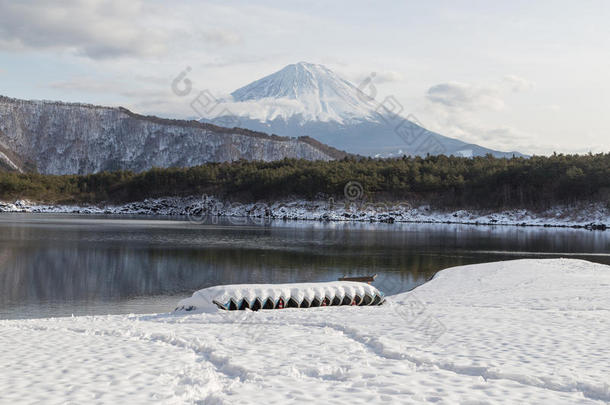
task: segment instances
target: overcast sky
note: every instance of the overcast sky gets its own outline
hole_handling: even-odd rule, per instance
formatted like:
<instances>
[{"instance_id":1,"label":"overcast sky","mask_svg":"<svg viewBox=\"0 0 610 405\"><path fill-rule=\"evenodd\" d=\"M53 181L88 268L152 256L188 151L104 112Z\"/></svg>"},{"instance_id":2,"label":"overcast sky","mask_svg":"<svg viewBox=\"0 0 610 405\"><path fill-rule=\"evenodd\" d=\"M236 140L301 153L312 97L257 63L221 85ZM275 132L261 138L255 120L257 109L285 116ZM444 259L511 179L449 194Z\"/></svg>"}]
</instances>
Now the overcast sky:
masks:
<instances>
[{"instance_id":1,"label":"overcast sky","mask_svg":"<svg viewBox=\"0 0 610 405\"><path fill-rule=\"evenodd\" d=\"M194 90L208 89L218 97L291 63L304 61L323 64L357 84L373 72L380 97L394 95L427 129L495 149L533 153L610 151L610 1L355 1L260 1L60 0L56 1L0 0L0 94L19 98L76 101L107 105L123 105L137 112L172 117L190 116L189 100L171 93L171 81L188 67Z\"/></svg>"}]
</instances>

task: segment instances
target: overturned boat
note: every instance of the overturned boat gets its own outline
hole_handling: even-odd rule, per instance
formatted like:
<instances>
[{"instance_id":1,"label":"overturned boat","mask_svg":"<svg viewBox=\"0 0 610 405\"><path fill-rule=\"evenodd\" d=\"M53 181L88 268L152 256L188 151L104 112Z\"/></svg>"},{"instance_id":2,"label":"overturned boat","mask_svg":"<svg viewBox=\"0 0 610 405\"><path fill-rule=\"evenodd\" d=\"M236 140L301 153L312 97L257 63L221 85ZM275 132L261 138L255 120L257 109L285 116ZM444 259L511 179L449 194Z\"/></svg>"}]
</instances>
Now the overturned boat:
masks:
<instances>
[{"instance_id":1,"label":"overturned boat","mask_svg":"<svg viewBox=\"0 0 610 405\"><path fill-rule=\"evenodd\" d=\"M175 311L207 311L216 307L223 310L244 310L249 309L255 311L263 309L306 308L329 306L358 306L381 305L385 302L384 294L376 288L366 282L346 281L337 281L335 282L282 284L249 284L217 286L203 289L194 293L192 297L180 301Z\"/></svg>"}]
</instances>

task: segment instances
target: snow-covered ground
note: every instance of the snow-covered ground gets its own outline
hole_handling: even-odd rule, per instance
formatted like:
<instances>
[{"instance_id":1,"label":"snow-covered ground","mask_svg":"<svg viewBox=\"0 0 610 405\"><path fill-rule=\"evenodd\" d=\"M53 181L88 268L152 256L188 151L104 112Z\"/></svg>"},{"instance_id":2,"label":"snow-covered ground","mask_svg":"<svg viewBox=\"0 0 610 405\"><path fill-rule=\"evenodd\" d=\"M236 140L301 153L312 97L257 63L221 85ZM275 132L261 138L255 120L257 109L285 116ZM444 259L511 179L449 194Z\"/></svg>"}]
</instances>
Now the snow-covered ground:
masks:
<instances>
[{"instance_id":1,"label":"snow-covered ground","mask_svg":"<svg viewBox=\"0 0 610 405\"><path fill-rule=\"evenodd\" d=\"M454 404L610 404L610 267L578 260L556 259L552 260L521 260L456 267L439 272L433 280L410 292L388 298L388 303L377 307L330 307L299 309L135 316L112 316L0 321L0 402L13 404L30 403L131 403L269 404L290 403L400 404L438 403Z\"/></svg>"},{"instance_id":2,"label":"snow-covered ground","mask_svg":"<svg viewBox=\"0 0 610 405\"><path fill-rule=\"evenodd\" d=\"M274 219L297 220L384 222L447 223L489 225L547 226L564 227L585 227L591 229L605 229L610 226L610 210L607 203L590 203L571 206L557 206L541 212L535 212L524 209L503 210L498 212L465 210L451 211L443 211L435 210L426 205L417 207L406 203L366 203L358 201L347 201L335 203L331 200L308 201L302 200L268 203L253 203L247 204L233 203L206 196L200 197L172 197L153 199L119 205L81 206L71 205L45 205L23 200L12 202L0 202L0 212L65 213L185 216L196 222L203 222L219 216L234 218L236 223L242 223L242 218L249 218L261 222Z\"/></svg>"}]
</instances>

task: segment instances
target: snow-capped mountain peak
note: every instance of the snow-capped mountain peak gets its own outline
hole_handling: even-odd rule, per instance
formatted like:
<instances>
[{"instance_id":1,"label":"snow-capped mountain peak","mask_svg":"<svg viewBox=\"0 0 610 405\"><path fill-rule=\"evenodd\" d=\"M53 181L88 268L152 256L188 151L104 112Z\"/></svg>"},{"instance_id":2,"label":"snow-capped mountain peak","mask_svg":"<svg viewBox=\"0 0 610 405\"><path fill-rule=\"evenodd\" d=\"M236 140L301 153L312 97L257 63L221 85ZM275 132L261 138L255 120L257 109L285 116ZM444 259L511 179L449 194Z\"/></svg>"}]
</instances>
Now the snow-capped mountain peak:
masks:
<instances>
[{"instance_id":1,"label":"snow-capped mountain peak","mask_svg":"<svg viewBox=\"0 0 610 405\"><path fill-rule=\"evenodd\" d=\"M418 124L416 119L409 119L395 115L380 114L380 103L369 99L367 94L323 65L301 62L286 67L236 90L227 99L222 100L221 115L202 117L202 121L214 123L221 126L236 126L258 131L293 137L308 136L331 146L351 153L379 157L390 157L408 155L442 154L468 157L481 156L491 153L499 157L509 157L518 152L500 152L451 138L429 131Z\"/></svg>"},{"instance_id":2,"label":"snow-capped mountain peak","mask_svg":"<svg viewBox=\"0 0 610 405\"><path fill-rule=\"evenodd\" d=\"M291 64L276 72L253 82L243 87L238 89L231 94L235 101L239 101L258 100L271 97L276 98L282 98L297 99L311 94L322 95L320 92L327 88L334 90L345 91L352 91L353 85L341 78L333 72L322 65L304 62L300 62L295 64Z\"/></svg>"},{"instance_id":3,"label":"snow-capped mountain peak","mask_svg":"<svg viewBox=\"0 0 610 405\"><path fill-rule=\"evenodd\" d=\"M358 89L353 84L339 76L324 66L305 62L300 62L295 64L291 64L276 72L253 82L231 93L232 101L228 103L228 108L236 114L263 121L272 121L278 118L286 120L298 117L298 121L319 121L324 122L333 121L341 123L357 120L374 119L374 112L369 105L358 98Z\"/></svg>"}]
</instances>

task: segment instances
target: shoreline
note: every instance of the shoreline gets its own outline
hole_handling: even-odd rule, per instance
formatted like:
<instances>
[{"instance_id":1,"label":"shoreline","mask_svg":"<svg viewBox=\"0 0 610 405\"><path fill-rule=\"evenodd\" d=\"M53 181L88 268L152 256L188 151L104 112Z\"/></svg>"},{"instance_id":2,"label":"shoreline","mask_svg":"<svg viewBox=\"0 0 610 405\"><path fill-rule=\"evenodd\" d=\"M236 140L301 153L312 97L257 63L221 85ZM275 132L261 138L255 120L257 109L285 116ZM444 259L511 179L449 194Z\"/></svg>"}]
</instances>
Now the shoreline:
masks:
<instances>
[{"instance_id":1,"label":"shoreline","mask_svg":"<svg viewBox=\"0 0 610 405\"><path fill-rule=\"evenodd\" d=\"M0 213L63 213L67 214L176 216L183 217L194 223L203 223L207 219L217 217L233 218L238 222L242 223L244 219L251 219L254 223L274 220L295 221L393 223L450 224L489 226L495 225L510 226L568 228L605 231L610 227L610 209L602 203L584 203L577 206L556 206L541 212L535 212L527 209L487 210L436 210L427 205L415 207L401 203L385 203L370 204L348 201L343 202L296 200L268 203L232 203L208 196L200 197L163 197L122 204L76 205L59 205L41 204L25 200L18 200L14 202L0 202Z\"/></svg>"},{"instance_id":2,"label":"shoreline","mask_svg":"<svg viewBox=\"0 0 610 405\"><path fill-rule=\"evenodd\" d=\"M431 394L437 403L488 403L502 396L503 403L601 404L610 402L610 391L606 382L608 357L605 338L610 328L607 317L610 304L606 286L610 285L610 266L571 259L523 259L451 267L438 272L433 279L411 291L388 297L388 303L381 306L333 306L316 308L249 311L218 311L210 313L85 316L19 320L0 320L0 365L7 376L0 384L4 397L17 403L28 394L46 403L60 397L66 402L84 402L93 397L104 403L149 403L153 400L170 403L267 403L336 401L349 403L355 395L373 403L430 403ZM23 343L33 339L38 343L23 351Z\"/></svg>"}]
</instances>

